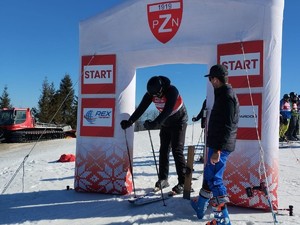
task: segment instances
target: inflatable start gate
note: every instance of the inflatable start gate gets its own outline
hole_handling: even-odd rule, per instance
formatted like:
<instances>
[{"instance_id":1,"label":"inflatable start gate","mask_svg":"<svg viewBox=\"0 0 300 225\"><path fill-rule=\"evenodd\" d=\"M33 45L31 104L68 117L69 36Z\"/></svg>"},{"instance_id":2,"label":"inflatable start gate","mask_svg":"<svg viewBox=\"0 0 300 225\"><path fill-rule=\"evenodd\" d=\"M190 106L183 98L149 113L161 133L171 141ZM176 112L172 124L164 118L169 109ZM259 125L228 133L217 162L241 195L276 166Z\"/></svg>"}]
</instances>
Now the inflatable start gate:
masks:
<instances>
[{"instance_id":1,"label":"inflatable start gate","mask_svg":"<svg viewBox=\"0 0 300 225\"><path fill-rule=\"evenodd\" d=\"M232 203L240 206L258 208L269 208L268 201L262 190L255 192L252 198L247 196L246 189L250 191L266 183L274 209L278 206L277 192L278 184L278 143L280 86L282 31L284 0L279 0L127 0L112 9L91 18L80 23L80 45L81 79L79 87L78 116L78 126L76 150L75 190L82 192L93 192L119 194L126 194L132 192L132 179L127 151L133 153L133 128L127 129L128 150L123 131L120 127L120 121L128 118L135 108L136 68L165 64L207 64L208 68L217 63L225 65L229 72L229 81L233 86L238 96L241 111L236 150L231 155L225 175L225 181ZM213 88L207 83L207 99L208 115L213 103ZM184 79L189 79L187 75Z\"/></svg>"}]
</instances>

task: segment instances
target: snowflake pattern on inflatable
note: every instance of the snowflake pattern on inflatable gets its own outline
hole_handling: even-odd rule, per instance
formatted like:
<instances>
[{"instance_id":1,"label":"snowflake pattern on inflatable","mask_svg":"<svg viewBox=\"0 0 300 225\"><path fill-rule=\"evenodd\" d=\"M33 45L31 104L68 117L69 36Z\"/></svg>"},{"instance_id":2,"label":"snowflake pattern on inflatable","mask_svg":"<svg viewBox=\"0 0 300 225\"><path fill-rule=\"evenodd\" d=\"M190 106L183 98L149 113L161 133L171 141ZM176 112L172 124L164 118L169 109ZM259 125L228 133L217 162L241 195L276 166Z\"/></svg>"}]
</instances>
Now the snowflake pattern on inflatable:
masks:
<instances>
[{"instance_id":1,"label":"snowflake pattern on inflatable","mask_svg":"<svg viewBox=\"0 0 300 225\"><path fill-rule=\"evenodd\" d=\"M80 155L79 153L76 157L75 184L74 185L76 191L85 192L97 192L113 194L126 194L132 192L132 178L129 167L128 156L115 145L112 144L104 146L90 146L89 148L90 150L82 154L82 150ZM84 148L83 145L80 146Z\"/></svg>"},{"instance_id":2,"label":"snowflake pattern on inflatable","mask_svg":"<svg viewBox=\"0 0 300 225\"><path fill-rule=\"evenodd\" d=\"M247 196L246 188L251 188L255 186L259 186L261 182L265 180L264 178L264 174L260 174L259 169L260 165L259 156L259 152L249 151L247 153L241 154L237 152L232 153L227 163L227 168L224 175L224 183L227 188L231 203L239 206L253 208L270 209L267 197L263 191L259 190L253 190L253 196L251 197ZM278 163L274 159L271 166L265 162L265 167L267 179L269 194L272 204L273 208L276 209L278 208L278 200L277 196L278 180Z\"/></svg>"}]
</instances>

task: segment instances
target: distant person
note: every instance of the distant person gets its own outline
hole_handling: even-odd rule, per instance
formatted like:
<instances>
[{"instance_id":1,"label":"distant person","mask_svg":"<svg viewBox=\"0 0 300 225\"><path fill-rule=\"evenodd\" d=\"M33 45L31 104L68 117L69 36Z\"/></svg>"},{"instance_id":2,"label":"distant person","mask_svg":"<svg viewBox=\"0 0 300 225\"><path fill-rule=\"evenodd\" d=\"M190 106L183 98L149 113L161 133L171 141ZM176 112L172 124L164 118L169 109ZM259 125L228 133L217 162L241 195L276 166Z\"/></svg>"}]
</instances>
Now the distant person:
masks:
<instances>
[{"instance_id":1,"label":"distant person","mask_svg":"<svg viewBox=\"0 0 300 225\"><path fill-rule=\"evenodd\" d=\"M299 116L298 109L298 97L297 93L293 92L291 92L290 95L291 114L291 116L289 124L288 129L285 135L289 141L298 141L299 139L297 136L297 132L299 128L298 125Z\"/></svg>"},{"instance_id":2,"label":"distant person","mask_svg":"<svg viewBox=\"0 0 300 225\"><path fill-rule=\"evenodd\" d=\"M201 128L205 128L206 118L206 99L205 99L202 104L202 107L198 115L197 116L192 118L192 121L195 122L200 120L201 118Z\"/></svg>"},{"instance_id":3,"label":"distant person","mask_svg":"<svg viewBox=\"0 0 300 225\"><path fill-rule=\"evenodd\" d=\"M287 141L286 133L288 129L291 117L291 107L290 98L289 94L284 94L283 98L280 101L280 113L282 117L282 123L280 123L279 132L279 140L280 142Z\"/></svg>"},{"instance_id":4,"label":"distant person","mask_svg":"<svg viewBox=\"0 0 300 225\"><path fill-rule=\"evenodd\" d=\"M209 203L212 205L214 213L214 220L206 224L224 224L231 225L226 204L229 202L226 188L223 182L223 174L225 170L228 157L235 149L236 138L239 118L239 103L237 97L228 81L228 73L226 67L217 64L211 67L209 74L204 77L208 77L214 89L214 103L210 115L208 125L206 144L208 148L208 154L207 161L204 168L204 174L202 187L197 198L191 200L191 204L196 212L199 219L203 219ZM226 223L222 223L219 221L226 221Z\"/></svg>"},{"instance_id":5,"label":"distant person","mask_svg":"<svg viewBox=\"0 0 300 225\"><path fill-rule=\"evenodd\" d=\"M179 194L183 193L183 189L185 177L184 173L186 164L185 158L183 152L188 118L187 111L182 98L177 88L171 84L171 81L166 76L155 76L150 78L147 84L147 90L140 103L128 120L121 121L121 125L122 129L126 129L132 125L135 121L139 119L149 106L153 102L160 113L153 121L149 120L145 120L144 127L148 130L154 129L160 125L160 139L159 162L159 169L158 180L155 185L155 189L157 190L165 188L169 186L168 178L169 172L169 155L171 149L175 162L176 170L178 178L178 184L171 189L176 193Z\"/></svg>"}]
</instances>

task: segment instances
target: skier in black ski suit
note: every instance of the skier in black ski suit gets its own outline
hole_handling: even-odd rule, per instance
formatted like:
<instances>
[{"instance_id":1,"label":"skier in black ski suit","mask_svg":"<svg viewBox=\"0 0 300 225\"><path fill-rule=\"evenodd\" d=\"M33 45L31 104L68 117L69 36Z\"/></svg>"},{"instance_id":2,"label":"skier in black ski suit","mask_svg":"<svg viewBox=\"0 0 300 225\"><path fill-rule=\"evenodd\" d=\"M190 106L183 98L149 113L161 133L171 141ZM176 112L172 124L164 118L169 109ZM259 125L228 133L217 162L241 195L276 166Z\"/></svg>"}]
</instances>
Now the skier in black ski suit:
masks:
<instances>
[{"instance_id":1,"label":"skier in black ski suit","mask_svg":"<svg viewBox=\"0 0 300 225\"><path fill-rule=\"evenodd\" d=\"M142 115L150 105L153 102L160 113L153 121L149 120L145 120L144 127L148 130L154 129L160 126L160 134L159 175L158 173L159 178L155 185L156 188L165 188L169 186L168 180L169 168L169 156L171 148L175 162L176 170L178 177L178 184L172 188L173 191L179 194L183 192L183 188L185 176L184 172L186 163L183 152L188 118L187 111L182 99L177 88L173 86L168 78L164 76L155 76L150 78L147 84L147 90L140 103L128 120L121 121L121 125L122 129L126 129L132 125L136 120L142 116Z\"/></svg>"}]
</instances>

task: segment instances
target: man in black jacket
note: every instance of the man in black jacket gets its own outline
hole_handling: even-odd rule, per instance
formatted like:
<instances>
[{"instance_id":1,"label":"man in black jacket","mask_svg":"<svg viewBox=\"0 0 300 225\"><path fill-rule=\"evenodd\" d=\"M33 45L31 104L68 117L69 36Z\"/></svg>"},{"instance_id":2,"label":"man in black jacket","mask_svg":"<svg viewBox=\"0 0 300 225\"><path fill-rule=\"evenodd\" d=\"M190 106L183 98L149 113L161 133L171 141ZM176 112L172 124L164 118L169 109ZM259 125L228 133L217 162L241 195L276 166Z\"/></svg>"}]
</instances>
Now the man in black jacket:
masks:
<instances>
[{"instance_id":1,"label":"man in black jacket","mask_svg":"<svg viewBox=\"0 0 300 225\"><path fill-rule=\"evenodd\" d=\"M169 186L168 180L169 168L169 159L170 147L171 147L173 156L175 161L176 170L178 177L178 184L172 188L173 191L179 194L183 192L183 188L185 176L184 174L185 166L185 158L183 152L184 148L185 136L188 118L187 112L181 96L180 95L177 88L173 86L168 78L163 76L155 76L150 78L147 84L147 90L140 103L128 120L121 121L121 125L122 129L126 129L132 125L136 120L142 116L142 115L150 105L153 102L160 113L154 121L146 120L143 126L148 130L154 129L160 124L160 134L159 175L158 173L159 178L155 185L155 189L164 188Z\"/></svg>"},{"instance_id":2,"label":"man in black jacket","mask_svg":"<svg viewBox=\"0 0 300 225\"><path fill-rule=\"evenodd\" d=\"M217 64L211 67L210 72L207 76L214 89L214 96L215 94L214 102L209 119L207 135L207 139L208 155L204 170L204 177L202 187L199 194L199 197L190 201L197 214L198 218L202 219L209 203L212 205L214 212L214 223L208 222L208 224L225 224L230 225L230 222L226 205L229 201L226 188L223 182L223 174L225 170L227 159L229 155L235 148L236 139L239 117L239 105L237 97L232 88L228 83L228 73L226 67ZM220 221L226 221L225 223L221 223Z\"/></svg>"}]
</instances>

